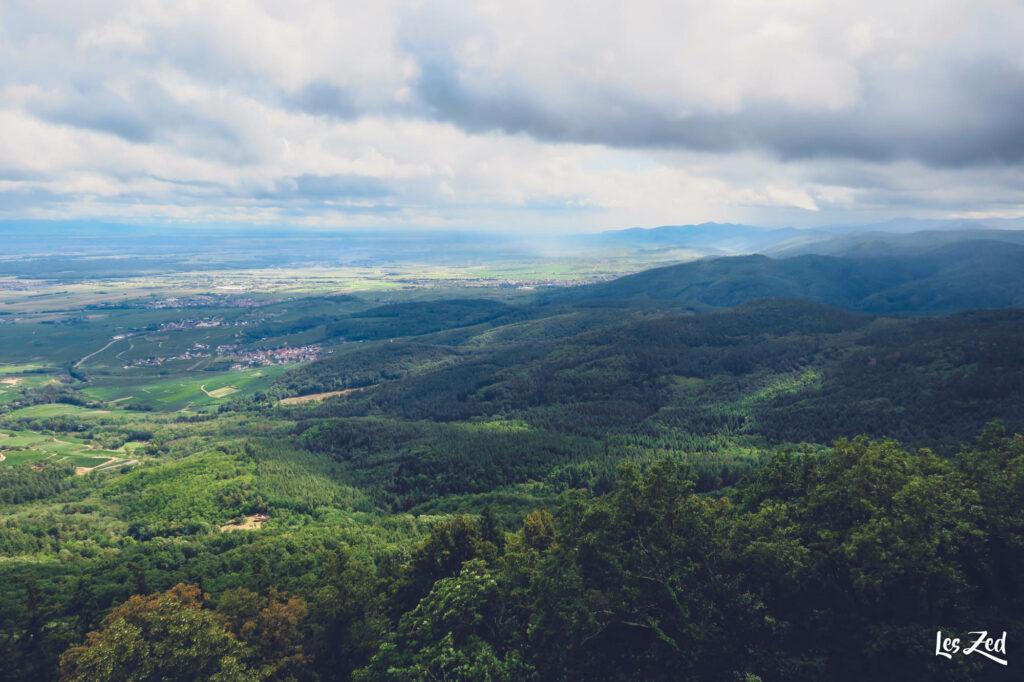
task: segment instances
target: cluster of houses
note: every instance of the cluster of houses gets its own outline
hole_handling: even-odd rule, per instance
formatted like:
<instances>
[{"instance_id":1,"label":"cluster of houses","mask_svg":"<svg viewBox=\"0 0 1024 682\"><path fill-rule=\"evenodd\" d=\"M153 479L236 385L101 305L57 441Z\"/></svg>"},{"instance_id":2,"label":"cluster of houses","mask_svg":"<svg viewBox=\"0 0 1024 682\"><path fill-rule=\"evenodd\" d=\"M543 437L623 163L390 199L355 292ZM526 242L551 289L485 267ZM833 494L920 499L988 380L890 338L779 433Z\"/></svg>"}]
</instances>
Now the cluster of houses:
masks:
<instances>
[{"instance_id":1,"label":"cluster of houses","mask_svg":"<svg viewBox=\"0 0 1024 682\"><path fill-rule=\"evenodd\" d=\"M263 349L252 351L238 351L233 354L240 360L232 365L232 369L240 369L250 367L288 364L315 360L319 358L322 353L322 347L318 344L314 344L296 347L289 346L273 349Z\"/></svg>"},{"instance_id":2,"label":"cluster of houses","mask_svg":"<svg viewBox=\"0 0 1024 682\"><path fill-rule=\"evenodd\" d=\"M170 322L163 323L158 327L157 331L165 331L208 328L221 326L223 323L223 319L218 317L210 317L206 318L191 318Z\"/></svg>"},{"instance_id":3,"label":"cluster of houses","mask_svg":"<svg viewBox=\"0 0 1024 682\"><path fill-rule=\"evenodd\" d=\"M146 302L143 307L150 309L161 309L195 307L211 307L234 308L260 307L272 304L273 300L254 299L250 298L218 295L199 294L185 297L173 297Z\"/></svg>"},{"instance_id":4,"label":"cluster of houses","mask_svg":"<svg viewBox=\"0 0 1024 682\"><path fill-rule=\"evenodd\" d=\"M232 357L237 360L230 368L239 369L254 367L287 364L317 360L323 352L320 344L315 344L296 347L287 346L273 349L246 350L238 351L237 344L219 345L212 353L208 344L195 343L192 347L180 354L174 356L137 358L132 361L133 366L158 366L170 361L199 359L213 357Z\"/></svg>"},{"instance_id":5,"label":"cluster of houses","mask_svg":"<svg viewBox=\"0 0 1024 682\"><path fill-rule=\"evenodd\" d=\"M232 357L238 360L231 366L231 370L240 370L252 367L265 367L271 365L289 365L317 359L325 350L317 343L306 346L287 346L255 350L238 350L238 344L229 344L219 345L212 352L206 343L195 343L182 353L160 357L137 357L131 361L134 367L157 367L172 360L199 359L205 357Z\"/></svg>"},{"instance_id":6,"label":"cluster of houses","mask_svg":"<svg viewBox=\"0 0 1024 682\"><path fill-rule=\"evenodd\" d=\"M207 358L212 357L207 344L197 343L184 352L175 356L159 357L136 358L131 362L135 366L157 366L161 365L165 362L177 360L187 360Z\"/></svg>"}]
</instances>

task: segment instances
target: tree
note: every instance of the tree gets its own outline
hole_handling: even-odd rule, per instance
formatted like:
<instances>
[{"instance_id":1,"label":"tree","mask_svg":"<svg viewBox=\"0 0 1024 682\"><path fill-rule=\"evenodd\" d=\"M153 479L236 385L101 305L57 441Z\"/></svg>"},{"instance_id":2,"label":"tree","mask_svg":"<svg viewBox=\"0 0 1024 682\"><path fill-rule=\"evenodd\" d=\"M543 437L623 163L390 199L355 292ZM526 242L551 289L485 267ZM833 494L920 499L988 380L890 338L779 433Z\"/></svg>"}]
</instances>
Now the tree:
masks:
<instances>
[{"instance_id":1,"label":"tree","mask_svg":"<svg viewBox=\"0 0 1024 682\"><path fill-rule=\"evenodd\" d=\"M224 593L217 606L217 613L224 617L230 630L248 649L246 663L258 671L262 679L308 679L312 676L306 668L313 659L305 652L304 643L309 637L309 627L306 621L309 611L303 600L279 592L271 587L267 596L261 596L243 587Z\"/></svg>"},{"instance_id":2,"label":"tree","mask_svg":"<svg viewBox=\"0 0 1024 682\"><path fill-rule=\"evenodd\" d=\"M245 648L227 629L225 621L212 611L203 608L206 597L197 587L179 584L164 593L132 597L112 611L104 620L100 631L89 633L84 644L68 650L61 658L62 678L69 681L118 680L133 682L173 680L207 680L226 682L259 679L256 672L241 663L248 656Z\"/></svg>"},{"instance_id":3,"label":"tree","mask_svg":"<svg viewBox=\"0 0 1024 682\"><path fill-rule=\"evenodd\" d=\"M535 611L530 629L532 657L545 679L727 679L748 669L751 661L746 645L756 625L755 605L746 599L728 562L727 530L735 513L726 500L706 500L694 494L693 476L687 467L667 458L654 463L645 475L630 463L619 468L617 491L587 504L577 496L568 496L559 518L557 537L534 576ZM547 535L526 528L547 528L543 514L534 512L523 527L525 537L543 538Z\"/></svg>"},{"instance_id":4,"label":"tree","mask_svg":"<svg viewBox=\"0 0 1024 682\"><path fill-rule=\"evenodd\" d=\"M539 510L535 509L525 518L521 534L522 541L525 547L537 551L543 551L547 549L553 544L555 537L555 529L552 515L546 510Z\"/></svg>"},{"instance_id":5,"label":"tree","mask_svg":"<svg viewBox=\"0 0 1024 682\"><path fill-rule=\"evenodd\" d=\"M493 544L499 553L504 552L505 537L501 522L489 503L482 509L479 525L479 531L482 539L486 542Z\"/></svg>"},{"instance_id":6,"label":"tree","mask_svg":"<svg viewBox=\"0 0 1024 682\"><path fill-rule=\"evenodd\" d=\"M441 578L456 576L465 561L481 556L494 547L486 547L477 527L469 517L461 515L452 520L440 523L433 527L429 535L415 550L412 561L410 583L417 599L428 591L431 585Z\"/></svg>"},{"instance_id":7,"label":"tree","mask_svg":"<svg viewBox=\"0 0 1024 682\"><path fill-rule=\"evenodd\" d=\"M323 680L347 679L352 671L368 662L387 632L388 622L384 615L381 583L369 567L353 558L347 548L342 547L328 555L324 563L323 584L312 599L314 628L311 650L315 654L317 670Z\"/></svg>"},{"instance_id":8,"label":"tree","mask_svg":"<svg viewBox=\"0 0 1024 682\"><path fill-rule=\"evenodd\" d=\"M458 575L439 580L416 608L402 617L394 642L383 645L368 667L356 673L355 679L362 682L379 680L473 682L484 680L495 682L527 682L536 678L536 673L514 646L518 638L509 628L512 622L504 617L504 600L496 571L488 568L481 559L467 561Z\"/></svg>"},{"instance_id":9,"label":"tree","mask_svg":"<svg viewBox=\"0 0 1024 682\"><path fill-rule=\"evenodd\" d=\"M865 679L882 676L909 678L935 664L926 657L909 657L905 654L946 623L973 619L965 608L972 604L975 589L972 579L985 538L978 525L978 495L961 473L927 450L910 452L894 441L873 442L862 436L852 441L838 440L830 452L803 463L775 461L754 479L744 503L753 511L738 519L733 531L733 544L749 590L761 596L779 627L775 642L795 660L818 660L815 675L831 679ZM798 472L796 485L777 485L780 471Z\"/></svg>"}]
</instances>

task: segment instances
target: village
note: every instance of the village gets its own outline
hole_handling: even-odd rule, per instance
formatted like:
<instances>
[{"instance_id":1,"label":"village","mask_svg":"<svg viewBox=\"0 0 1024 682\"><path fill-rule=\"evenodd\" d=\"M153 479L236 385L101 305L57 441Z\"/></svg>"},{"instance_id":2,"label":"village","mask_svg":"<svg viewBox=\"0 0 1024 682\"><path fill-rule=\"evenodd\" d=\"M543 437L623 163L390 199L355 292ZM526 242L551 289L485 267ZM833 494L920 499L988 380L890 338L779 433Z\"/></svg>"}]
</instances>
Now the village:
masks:
<instances>
[{"instance_id":1,"label":"village","mask_svg":"<svg viewBox=\"0 0 1024 682\"><path fill-rule=\"evenodd\" d=\"M232 369L240 369L252 367L289 364L317 360L322 355L322 347L318 344L313 344L297 347L284 347L273 349L235 352L235 356L240 360L232 365Z\"/></svg>"},{"instance_id":2,"label":"village","mask_svg":"<svg viewBox=\"0 0 1024 682\"><path fill-rule=\"evenodd\" d=\"M214 357L229 357L237 360L231 365L231 369L240 369L263 366L291 364L316 360L323 354L321 344L315 344L296 347L288 346L272 349L245 350L237 351L237 344L218 345L212 353L208 344L196 343L183 353L171 356L158 356L133 359L131 366L140 367L159 366L171 361L196 360Z\"/></svg>"},{"instance_id":3,"label":"village","mask_svg":"<svg viewBox=\"0 0 1024 682\"><path fill-rule=\"evenodd\" d=\"M199 294L185 297L172 297L145 302L142 307L149 309L171 309L195 307L244 308L265 306L277 302L273 300L256 299L241 297L206 294Z\"/></svg>"},{"instance_id":4,"label":"village","mask_svg":"<svg viewBox=\"0 0 1024 682\"><path fill-rule=\"evenodd\" d=\"M223 325L223 319L219 317L209 317L205 318L190 318L161 324L156 331L167 331L206 328L217 327Z\"/></svg>"},{"instance_id":5,"label":"village","mask_svg":"<svg viewBox=\"0 0 1024 682\"><path fill-rule=\"evenodd\" d=\"M159 366L167 362L179 360L187 360L209 358L211 356L208 345L200 343L195 343L191 348L180 354L172 356L161 356L141 358L137 358L132 361L132 366L140 367L151 366Z\"/></svg>"}]
</instances>

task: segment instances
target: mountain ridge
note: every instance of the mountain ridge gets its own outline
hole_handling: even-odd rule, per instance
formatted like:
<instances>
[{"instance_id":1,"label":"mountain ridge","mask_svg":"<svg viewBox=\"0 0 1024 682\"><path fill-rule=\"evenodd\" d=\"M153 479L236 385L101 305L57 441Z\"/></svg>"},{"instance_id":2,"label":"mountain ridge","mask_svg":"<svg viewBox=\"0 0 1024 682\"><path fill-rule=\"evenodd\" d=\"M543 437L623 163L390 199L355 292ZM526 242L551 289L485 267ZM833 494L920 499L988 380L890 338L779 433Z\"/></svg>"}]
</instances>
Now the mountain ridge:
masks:
<instances>
[{"instance_id":1,"label":"mountain ridge","mask_svg":"<svg viewBox=\"0 0 1024 682\"><path fill-rule=\"evenodd\" d=\"M641 300L700 308L729 308L760 297L798 298L864 312L915 314L941 313L974 308L998 308L1024 306L1024 246L989 240L976 240L943 245L920 254L853 258L813 254L776 258L759 254L704 259L647 270L607 282L549 295L549 300Z\"/></svg>"}]
</instances>

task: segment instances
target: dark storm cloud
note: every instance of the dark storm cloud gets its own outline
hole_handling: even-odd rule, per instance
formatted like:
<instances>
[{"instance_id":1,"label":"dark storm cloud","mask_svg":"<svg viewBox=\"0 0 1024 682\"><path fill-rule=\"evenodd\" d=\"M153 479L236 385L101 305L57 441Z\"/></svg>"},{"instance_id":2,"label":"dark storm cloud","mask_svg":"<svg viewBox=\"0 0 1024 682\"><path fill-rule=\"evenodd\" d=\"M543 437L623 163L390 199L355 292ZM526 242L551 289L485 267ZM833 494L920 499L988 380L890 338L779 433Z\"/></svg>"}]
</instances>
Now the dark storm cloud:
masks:
<instances>
[{"instance_id":1,"label":"dark storm cloud","mask_svg":"<svg viewBox=\"0 0 1024 682\"><path fill-rule=\"evenodd\" d=\"M43 104L37 105L32 109L40 118L53 122L115 135L130 142L145 143L153 141L159 128L157 122L151 119L142 111L130 106L122 99L109 93L78 94L60 105Z\"/></svg>"},{"instance_id":2,"label":"dark storm cloud","mask_svg":"<svg viewBox=\"0 0 1024 682\"><path fill-rule=\"evenodd\" d=\"M234 163L246 163L251 157L239 135L227 121L202 115L197 110L174 99L159 85L150 81L135 81L127 98L95 82L87 81L67 90L59 101L41 100L30 105L32 112L44 120L80 128L111 134L133 143L149 143L165 141L173 137L177 143L193 147L195 155L217 158Z\"/></svg>"},{"instance_id":3,"label":"dark storm cloud","mask_svg":"<svg viewBox=\"0 0 1024 682\"><path fill-rule=\"evenodd\" d=\"M885 74L864 74L862 101L854 105L830 110L794 107L777 101L750 99L738 112L683 112L653 105L644 95L584 85L567 86L571 106L550 103L536 93L506 82L484 91L467 87L453 58L436 51L421 55L422 74L416 90L429 115L475 133L497 130L507 133L523 133L545 141L592 143L615 147L683 149L705 152L769 151L784 159L844 158L880 162L911 160L939 168L991 163L1010 164L1024 160L1024 69L1014 65L989 59L965 65L932 65L924 72L901 78Z\"/></svg>"}]
</instances>

